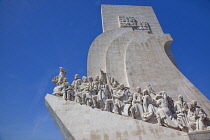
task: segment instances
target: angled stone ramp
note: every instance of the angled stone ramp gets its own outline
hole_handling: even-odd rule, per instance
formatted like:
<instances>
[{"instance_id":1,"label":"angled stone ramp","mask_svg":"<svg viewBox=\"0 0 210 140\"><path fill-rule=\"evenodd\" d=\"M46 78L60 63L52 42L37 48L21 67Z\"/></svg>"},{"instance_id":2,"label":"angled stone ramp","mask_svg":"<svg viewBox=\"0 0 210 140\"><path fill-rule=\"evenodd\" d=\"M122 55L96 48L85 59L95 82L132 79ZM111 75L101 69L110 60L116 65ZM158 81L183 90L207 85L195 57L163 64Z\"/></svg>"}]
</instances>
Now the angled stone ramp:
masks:
<instances>
[{"instance_id":1,"label":"angled stone ramp","mask_svg":"<svg viewBox=\"0 0 210 140\"><path fill-rule=\"evenodd\" d=\"M103 70L107 69L106 68L106 53L109 46L116 37L125 32L127 32L133 30L129 28L126 28L122 29L114 29L101 34L94 40L90 47L88 55L88 61L87 70L88 76L93 76L100 75L100 67Z\"/></svg>"},{"instance_id":2,"label":"angled stone ramp","mask_svg":"<svg viewBox=\"0 0 210 140\"><path fill-rule=\"evenodd\" d=\"M168 34L160 35L155 35L149 34L146 40L141 36L132 41L127 48L126 53L126 72L129 84L132 90L139 86L144 87L149 84L150 84L154 87L155 91L165 91L176 101L178 95L183 95L184 99L188 101L197 100L199 105L203 108L208 115L210 115L210 103L208 99L185 77L177 68L174 64L172 59L167 55L165 47L169 47L167 42L172 42L172 38Z\"/></svg>"},{"instance_id":3,"label":"angled stone ramp","mask_svg":"<svg viewBox=\"0 0 210 140\"><path fill-rule=\"evenodd\" d=\"M112 43L109 45L106 56L106 71L108 75L110 75L116 79L120 81L118 82L125 84L125 86L129 86L129 84L127 80L126 72L125 57L126 51L128 46L132 40L134 40L139 36L145 33L140 32L130 31L131 32L126 32L121 34L113 40L112 39Z\"/></svg>"},{"instance_id":4,"label":"angled stone ramp","mask_svg":"<svg viewBox=\"0 0 210 140\"><path fill-rule=\"evenodd\" d=\"M184 132L152 124L138 120L108 112L97 109L93 109L90 107L77 103L70 101L66 102L62 97L58 97L51 95L47 94L45 98L45 103L51 115L55 121L65 140L75 140L73 139L80 140L169 140L167 139L174 140L188 140L188 135Z\"/></svg>"}]
</instances>

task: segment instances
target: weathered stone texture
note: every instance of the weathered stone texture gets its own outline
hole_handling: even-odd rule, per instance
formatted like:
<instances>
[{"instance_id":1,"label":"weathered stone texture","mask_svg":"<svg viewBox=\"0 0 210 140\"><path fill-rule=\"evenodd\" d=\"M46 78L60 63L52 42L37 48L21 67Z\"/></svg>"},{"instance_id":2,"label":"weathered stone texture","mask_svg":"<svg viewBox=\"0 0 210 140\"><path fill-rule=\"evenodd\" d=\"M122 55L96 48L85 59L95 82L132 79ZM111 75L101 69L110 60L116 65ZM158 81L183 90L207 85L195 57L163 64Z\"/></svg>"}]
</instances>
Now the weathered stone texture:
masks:
<instances>
[{"instance_id":1,"label":"weathered stone texture","mask_svg":"<svg viewBox=\"0 0 210 140\"><path fill-rule=\"evenodd\" d=\"M93 76L100 75L100 69L106 72L108 76L114 77L118 81L124 84L130 88L133 93L137 86L143 88L149 84L153 87L155 91L166 91L169 96L174 100L177 100L177 95L182 95L186 101L197 100L199 105L204 109L206 113L210 116L210 102L178 69L172 53L170 49L170 45L174 39L168 34L164 34L152 8L144 6L130 6L108 5L102 5L102 13L103 33L95 39L90 48L88 56L88 76ZM107 140L153 140L151 139L160 140L205 140L210 139L210 131L204 131L188 133L145 122L127 117L96 109L70 101L66 101L61 97L54 96L49 94L45 96L46 105L62 134L66 140L70 140L74 139L81 140L90 140L94 139ZM138 21L145 21L149 23L152 33L147 33L147 31L139 30L134 30L130 27L120 28L119 25L118 16L123 16L134 17Z\"/></svg>"},{"instance_id":2,"label":"weathered stone texture","mask_svg":"<svg viewBox=\"0 0 210 140\"><path fill-rule=\"evenodd\" d=\"M117 80L130 87L132 92L138 87L144 87L150 83L156 91L160 91L165 90L175 101L178 95L182 95L186 101L197 100L199 105L203 108L208 115L210 115L210 102L178 69L174 58L172 53L170 49L170 45L173 40L169 34L163 34L162 30L158 21L151 7L139 6L130 6L108 5L102 5L102 13L103 27L104 33L95 39L90 48L88 56L88 75L91 76L100 75L100 68L105 71L108 75L113 77ZM120 28L118 21L118 16L130 16L134 17L139 21L146 21L151 25L152 34L140 31L132 31L132 28Z\"/></svg>"},{"instance_id":3,"label":"weathered stone texture","mask_svg":"<svg viewBox=\"0 0 210 140\"><path fill-rule=\"evenodd\" d=\"M57 125L61 131L64 136L66 140L74 139L79 140L134 140L142 140L140 139L149 140L155 139L158 140L166 140L170 137L171 140L184 140L184 136L186 133L172 129L145 122L127 117L108 112L90 108L90 107L86 106L70 101L64 101L63 98L47 94L45 98L47 107L53 113L51 113L57 124ZM66 133L68 129L71 134ZM57 120L63 120L62 121Z\"/></svg>"},{"instance_id":4,"label":"weathered stone texture","mask_svg":"<svg viewBox=\"0 0 210 140\"><path fill-rule=\"evenodd\" d=\"M119 16L127 16L136 17L134 18L138 21L147 21L150 25L154 34L163 34L162 28L161 27L152 8L153 7L145 6L136 6L118 5L102 5L102 18L103 32L104 32L118 28L119 28L118 17Z\"/></svg>"}]
</instances>

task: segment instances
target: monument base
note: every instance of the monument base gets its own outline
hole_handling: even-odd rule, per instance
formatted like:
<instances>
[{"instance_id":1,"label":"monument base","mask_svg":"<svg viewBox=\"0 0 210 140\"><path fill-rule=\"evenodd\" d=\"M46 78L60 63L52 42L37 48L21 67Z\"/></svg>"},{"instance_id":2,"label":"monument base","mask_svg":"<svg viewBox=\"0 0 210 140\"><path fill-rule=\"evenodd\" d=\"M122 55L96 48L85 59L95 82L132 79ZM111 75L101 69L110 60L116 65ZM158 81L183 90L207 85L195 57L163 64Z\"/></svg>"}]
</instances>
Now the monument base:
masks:
<instances>
[{"instance_id":1,"label":"monument base","mask_svg":"<svg viewBox=\"0 0 210 140\"><path fill-rule=\"evenodd\" d=\"M153 139L160 140L193 140L197 139L202 140L210 138L210 131L206 131L187 133L169 128L164 127L138 120L108 112L97 109L93 109L90 107L74 102L70 101L66 101L61 97L56 96L47 94L45 98L45 103L50 113L57 125L65 140L74 140L72 139L81 140L108 140L112 139L113 140L117 139L122 140L149 140Z\"/></svg>"}]
</instances>

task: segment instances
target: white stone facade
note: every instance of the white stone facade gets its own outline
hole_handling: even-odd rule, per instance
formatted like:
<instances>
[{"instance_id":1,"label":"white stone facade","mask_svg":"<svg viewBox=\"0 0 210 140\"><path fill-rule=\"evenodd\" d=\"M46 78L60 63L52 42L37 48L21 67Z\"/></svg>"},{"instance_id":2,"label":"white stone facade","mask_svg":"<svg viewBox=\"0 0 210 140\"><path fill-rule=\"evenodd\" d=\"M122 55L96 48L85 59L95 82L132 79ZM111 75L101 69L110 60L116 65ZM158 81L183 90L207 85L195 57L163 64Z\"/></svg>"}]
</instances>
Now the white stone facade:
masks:
<instances>
[{"instance_id":1,"label":"white stone facade","mask_svg":"<svg viewBox=\"0 0 210 140\"><path fill-rule=\"evenodd\" d=\"M88 77L83 76L82 81L77 73L72 84L68 83L65 69L61 67L59 75L53 78L52 82L56 84L53 95L47 94L45 98L46 105L51 115L55 121L65 140L90 140L94 139L103 140L149 140L153 139L162 140L202 140L209 139L210 135L209 124L204 124L202 118L208 121L207 115L210 116L210 102L178 69L170 47L173 40L169 34L164 34L152 8L143 6L102 5L102 15L103 33L94 40L90 48L88 55ZM190 120L184 120L196 115L190 114L196 112L196 108L200 111L195 121L191 123ZM113 107L109 113L106 107L108 99ZM110 82L110 77L121 83L116 86ZM179 96L179 101L174 102L171 109L168 104L170 99L176 101ZM167 110L172 110L173 106L176 108L174 113L167 114ZM186 109L187 103L194 103L194 106L189 107L191 104ZM127 99L121 99L121 93L125 98L125 92ZM205 126L205 129L193 126ZM142 111L135 112L140 107ZM186 131L181 127L185 127L189 130ZM90 76L94 77L98 76L98 79L94 79ZM138 95L138 99L135 99L135 95ZM103 79L106 74L107 80ZM105 72L103 76L101 69ZM151 114L153 118L148 119ZM185 126L184 121L188 121ZM194 132L190 131L192 127ZM123 109L118 106L122 105ZM135 113L139 115L137 118ZM143 91L140 90L145 87ZM190 123L193 124L191 128ZM165 117L160 116L165 115Z\"/></svg>"},{"instance_id":2,"label":"white stone facade","mask_svg":"<svg viewBox=\"0 0 210 140\"><path fill-rule=\"evenodd\" d=\"M150 83L157 91L166 91L174 100L178 95L182 95L186 101L197 100L199 105L205 110L208 115L210 115L210 102L177 68L175 60L172 53L170 49L170 45L173 41L172 37L168 34L164 34L152 8L152 7L143 6L107 5L102 5L102 15L103 33L96 38L92 44L89 50L88 59L88 75L94 76L100 74L100 69L104 70L108 75L113 77L127 86L134 91L138 87L144 87ZM141 30L134 31L132 27L128 28L120 28L118 20L119 16L124 16L133 17L139 22L145 21L149 23L152 33L148 33Z\"/></svg>"}]
</instances>

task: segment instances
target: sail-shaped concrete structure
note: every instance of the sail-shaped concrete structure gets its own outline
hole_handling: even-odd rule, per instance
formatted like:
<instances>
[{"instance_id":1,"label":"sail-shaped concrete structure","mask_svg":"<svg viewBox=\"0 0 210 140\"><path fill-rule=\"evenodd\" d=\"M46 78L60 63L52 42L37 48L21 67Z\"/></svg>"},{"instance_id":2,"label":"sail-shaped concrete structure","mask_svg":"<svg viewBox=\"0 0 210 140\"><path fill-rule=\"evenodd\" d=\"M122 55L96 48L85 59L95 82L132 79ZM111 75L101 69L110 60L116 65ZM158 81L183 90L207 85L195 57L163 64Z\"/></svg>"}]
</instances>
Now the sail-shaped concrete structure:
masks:
<instances>
[{"instance_id":1,"label":"sail-shaped concrete structure","mask_svg":"<svg viewBox=\"0 0 210 140\"><path fill-rule=\"evenodd\" d=\"M172 53L170 49L170 45L173 40L170 34L165 34L162 29L152 8L147 6L106 5L102 5L101 12L102 13L103 33L98 36L93 42L88 53L88 76L92 76L101 75L100 70L103 70L109 77L113 77L118 81L129 87L131 92L135 92L136 87L140 87L144 88L145 86L152 85L155 91L166 91L169 96L174 100L177 100L177 96L180 95L187 101L197 100L199 105L209 117L210 113L210 101L179 71ZM65 140L96 140L149 140L153 139L162 140L198 140L206 140L210 138L210 130L190 132L190 133L161 126L126 116L120 115L100 110L102 109L93 108L71 101L66 101L61 97L47 94L45 98L46 105L50 113L62 134Z\"/></svg>"}]
</instances>

